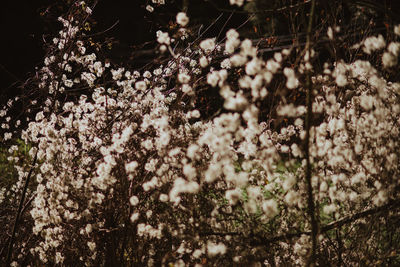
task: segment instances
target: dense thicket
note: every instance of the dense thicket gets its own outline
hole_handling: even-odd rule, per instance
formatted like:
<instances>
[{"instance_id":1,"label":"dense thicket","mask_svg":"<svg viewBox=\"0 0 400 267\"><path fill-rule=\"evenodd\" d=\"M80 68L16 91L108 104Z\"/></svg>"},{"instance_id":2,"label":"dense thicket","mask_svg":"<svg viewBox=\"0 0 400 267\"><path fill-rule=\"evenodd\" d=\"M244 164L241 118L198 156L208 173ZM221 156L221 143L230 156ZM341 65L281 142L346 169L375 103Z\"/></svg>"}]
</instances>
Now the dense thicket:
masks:
<instances>
[{"instance_id":1,"label":"dense thicket","mask_svg":"<svg viewBox=\"0 0 400 267\"><path fill-rule=\"evenodd\" d=\"M396 1L242 1L151 1L135 2L134 9L114 5L112 10L106 1L59 1L44 11L48 19L56 19L59 24L44 38L45 58L32 76L22 84L16 97L7 93L7 102L1 107L0 224L8 226L0 235L0 260L12 265L176 266L285 265L328 266L333 265L399 265L399 215L400 87L398 69L400 26L395 15L399 9Z\"/></svg>"}]
</instances>

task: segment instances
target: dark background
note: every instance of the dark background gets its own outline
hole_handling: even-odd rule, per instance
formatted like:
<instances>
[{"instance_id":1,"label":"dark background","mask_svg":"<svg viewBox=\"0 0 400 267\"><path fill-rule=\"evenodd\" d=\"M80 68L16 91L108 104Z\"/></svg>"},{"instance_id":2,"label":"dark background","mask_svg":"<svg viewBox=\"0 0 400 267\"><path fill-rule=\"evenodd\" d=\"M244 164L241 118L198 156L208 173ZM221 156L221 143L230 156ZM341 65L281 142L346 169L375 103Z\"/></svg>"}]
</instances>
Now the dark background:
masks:
<instances>
[{"instance_id":1,"label":"dark background","mask_svg":"<svg viewBox=\"0 0 400 267\"><path fill-rule=\"evenodd\" d=\"M45 55L45 42L49 42L56 35L62 25L56 20L58 16L65 13L68 9L68 1L64 0L4 0L1 1L0 16L1 39L0 60L0 102L4 103L5 98L17 92L19 86L35 73L35 67L41 66ZM145 48L154 47L155 33L159 28L166 30L173 24L176 13L182 10L183 1L170 1L170 5L155 7L156 12L150 13L145 10L146 3L144 0L122 1L100 0L93 11L93 18L96 23L93 28L93 32L101 32L118 23L105 33L103 37L113 37L116 42L113 47L112 57L117 63L126 60L128 54L135 48ZM222 13L213 5L203 0L192 0L187 11L191 19L191 25L204 28ZM222 17L207 34L212 36L225 22ZM234 26L240 24L246 16L242 14L234 16L230 23ZM229 1L222 0L219 6L229 7ZM148 44L144 47L140 44ZM224 14L225 18L229 15Z\"/></svg>"},{"instance_id":2,"label":"dark background","mask_svg":"<svg viewBox=\"0 0 400 267\"><path fill-rule=\"evenodd\" d=\"M101 32L115 25L101 36L104 38L113 38L114 44L109 56L116 63L126 63L127 59L132 61L134 68L146 64L146 58L128 57L135 51L142 49L152 49L156 48L155 37L155 32L159 29L166 31L174 25L176 13L187 8L187 12L190 18L189 30L196 33L212 24L209 30L203 37L222 36L227 29L237 27L247 20L249 14L234 6L230 6L228 0L168 0L168 5L155 7L156 11L152 13L146 11L145 6L152 1L145 0L115 1L111 0L99 0L93 11L93 21L98 23L93 25L92 33ZM27 79L35 74L35 67L41 67L45 54L45 42L50 42L62 26L57 20L58 16L66 13L72 0L2 0L0 11L1 45L0 54L0 105L5 103L10 96L14 96L22 92L20 88L26 83ZM319 12L326 7L335 8L339 2L344 6L356 3L361 6L365 6L365 11L370 10L375 12L378 19L395 24L399 24L400 0L384 0L380 1L364 0L353 1L347 0L336 0L332 1L322 0L318 2ZM262 37L266 34L260 29L256 30L254 24L248 23L241 30L241 36L254 37ZM257 0L262 8L270 9L273 4L282 6L289 1L267 0ZM354 17L351 11L343 10L344 19ZM266 25L265 18L258 14L261 18L261 24ZM274 34L287 34L284 30L279 30ZM216 18L222 14L221 18L215 22ZM287 21L283 16L281 22ZM321 13L322 19L325 14Z\"/></svg>"}]
</instances>

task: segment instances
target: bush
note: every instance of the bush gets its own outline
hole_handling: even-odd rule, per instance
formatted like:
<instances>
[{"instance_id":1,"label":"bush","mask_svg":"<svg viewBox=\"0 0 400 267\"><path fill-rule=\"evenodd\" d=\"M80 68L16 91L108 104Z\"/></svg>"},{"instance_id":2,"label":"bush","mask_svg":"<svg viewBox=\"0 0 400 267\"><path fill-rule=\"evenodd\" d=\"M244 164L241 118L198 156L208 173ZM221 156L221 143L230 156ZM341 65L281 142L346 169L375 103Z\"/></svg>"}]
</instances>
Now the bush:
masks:
<instances>
[{"instance_id":1,"label":"bush","mask_svg":"<svg viewBox=\"0 0 400 267\"><path fill-rule=\"evenodd\" d=\"M128 266L245 265L354 265L399 264L399 182L399 103L400 86L394 73L400 48L400 26L395 26L388 42L380 34L346 42L348 58L331 57L320 65L319 43L312 38L312 23L315 18L315 1L308 1L311 10L304 48L293 46L270 55L261 53L250 39L241 39L236 29L229 29L223 41L212 38L199 39L185 27L190 24L185 13L178 13L176 33L159 31L156 35L161 64L138 71L104 61L102 52L84 29L92 10L86 2L74 2L68 14L59 18L63 28L47 49L48 54L35 82L45 97L37 99L38 109L20 136L24 143L33 145L24 161L14 160L14 168L19 172L0 186L7 195L2 220L12 222L19 193L32 200L25 205L27 213L19 219L25 221L15 237L2 237L3 244L14 242L10 256L14 265L83 265ZM340 37L340 27L324 27L324 42L333 46ZM35 154L39 160L35 163L29 190L24 194L21 186L27 177ZM3 140L17 137L7 132ZM9 107L0 112L5 117ZM242 1L229 1L239 5ZM1 255L6 258L5 248Z\"/></svg>"}]
</instances>

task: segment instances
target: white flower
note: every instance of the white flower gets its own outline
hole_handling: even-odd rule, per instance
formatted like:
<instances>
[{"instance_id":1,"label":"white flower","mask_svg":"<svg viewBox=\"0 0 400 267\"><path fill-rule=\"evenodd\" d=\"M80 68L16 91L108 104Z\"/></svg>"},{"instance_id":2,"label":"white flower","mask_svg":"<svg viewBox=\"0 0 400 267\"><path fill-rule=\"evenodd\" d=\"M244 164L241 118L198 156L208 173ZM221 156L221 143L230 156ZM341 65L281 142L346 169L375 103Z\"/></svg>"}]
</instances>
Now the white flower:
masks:
<instances>
[{"instance_id":1,"label":"white flower","mask_svg":"<svg viewBox=\"0 0 400 267\"><path fill-rule=\"evenodd\" d=\"M208 241L207 246L208 255L211 257L213 257L219 254L222 255L226 253L226 247L223 243L219 243L217 244L210 241Z\"/></svg>"},{"instance_id":2,"label":"white flower","mask_svg":"<svg viewBox=\"0 0 400 267\"><path fill-rule=\"evenodd\" d=\"M94 84L95 79L96 81L96 76L94 74L86 72L83 72L81 75L81 79L86 81L87 82L89 86L93 86Z\"/></svg>"},{"instance_id":3,"label":"white flower","mask_svg":"<svg viewBox=\"0 0 400 267\"><path fill-rule=\"evenodd\" d=\"M274 217L278 212L278 208L277 203L274 199L270 199L265 201L264 200L262 207L263 210L269 218Z\"/></svg>"},{"instance_id":4,"label":"white flower","mask_svg":"<svg viewBox=\"0 0 400 267\"><path fill-rule=\"evenodd\" d=\"M127 173L131 173L135 171L135 170L138 166L138 163L135 161L131 161L133 162L128 163L125 165L125 169Z\"/></svg>"},{"instance_id":5,"label":"white flower","mask_svg":"<svg viewBox=\"0 0 400 267\"><path fill-rule=\"evenodd\" d=\"M203 254L202 250L198 249L197 249L193 252L192 256L197 259Z\"/></svg>"},{"instance_id":6,"label":"white flower","mask_svg":"<svg viewBox=\"0 0 400 267\"><path fill-rule=\"evenodd\" d=\"M171 40L170 39L170 38L167 32L163 32L159 30L159 31L156 32L157 40L158 43L162 44L169 45Z\"/></svg>"},{"instance_id":7,"label":"white flower","mask_svg":"<svg viewBox=\"0 0 400 267\"><path fill-rule=\"evenodd\" d=\"M186 14L187 13L181 12L179 12L176 17L176 22L183 27L184 27L188 24L189 20L189 19Z\"/></svg>"},{"instance_id":8,"label":"white flower","mask_svg":"<svg viewBox=\"0 0 400 267\"><path fill-rule=\"evenodd\" d=\"M244 2L244 0L229 0L230 4L233 5L242 6Z\"/></svg>"},{"instance_id":9,"label":"white flower","mask_svg":"<svg viewBox=\"0 0 400 267\"><path fill-rule=\"evenodd\" d=\"M298 203L299 197L298 193L292 190L293 191L289 191L286 195L285 198L285 202L290 205L296 205Z\"/></svg>"},{"instance_id":10,"label":"white flower","mask_svg":"<svg viewBox=\"0 0 400 267\"><path fill-rule=\"evenodd\" d=\"M151 78L152 75L150 71L146 71L143 73L143 77L148 79Z\"/></svg>"},{"instance_id":11,"label":"white flower","mask_svg":"<svg viewBox=\"0 0 400 267\"><path fill-rule=\"evenodd\" d=\"M168 195L164 194L160 194L159 199L161 202L167 202L169 198L168 199Z\"/></svg>"},{"instance_id":12,"label":"white flower","mask_svg":"<svg viewBox=\"0 0 400 267\"><path fill-rule=\"evenodd\" d=\"M146 82L144 81L139 81L135 83L135 88L140 91L142 91L146 90L147 86L146 87Z\"/></svg>"},{"instance_id":13,"label":"white flower","mask_svg":"<svg viewBox=\"0 0 400 267\"><path fill-rule=\"evenodd\" d=\"M215 48L215 38L211 38L203 40L200 44L200 48L206 52L208 53L214 50Z\"/></svg>"},{"instance_id":14,"label":"white flower","mask_svg":"<svg viewBox=\"0 0 400 267\"><path fill-rule=\"evenodd\" d=\"M193 95L194 94L193 90L191 86L187 84L183 84L182 87L182 92L189 95Z\"/></svg>"},{"instance_id":15,"label":"white flower","mask_svg":"<svg viewBox=\"0 0 400 267\"><path fill-rule=\"evenodd\" d=\"M134 196L130 197L130 203L132 206L136 206L139 202L139 200L137 196Z\"/></svg>"},{"instance_id":16,"label":"white flower","mask_svg":"<svg viewBox=\"0 0 400 267\"><path fill-rule=\"evenodd\" d=\"M289 68L285 68L284 70L284 74L287 78L287 80L286 85L288 89L294 89L298 87L299 83L298 79L295 77L295 73L293 69Z\"/></svg>"},{"instance_id":17,"label":"white flower","mask_svg":"<svg viewBox=\"0 0 400 267\"><path fill-rule=\"evenodd\" d=\"M147 11L152 12L154 11L154 9L151 5L147 5L146 8Z\"/></svg>"},{"instance_id":18,"label":"white flower","mask_svg":"<svg viewBox=\"0 0 400 267\"><path fill-rule=\"evenodd\" d=\"M333 31L331 27L328 27L327 34L328 38L331 40L333 40Z\"/></svg>"},{"instance_id":19,"label":"white flower","mask_svg":"<svg viewBox=\"0 0 400 267\"><path fill-rule=\"evenodd\" d=\"M120 80L122 77L122 73L123 75L124 68L120 68L117 70L111 69L112 77L113 75L113 80Z\"/></svg>"},{"instance_id":20,"label":"white flower","mask_svg":"<svg viewBox=\"0 0 400 267\"><path fill-rule=\"evenodd\" d=\"M235 29L230 29L226 34L227 39L225 43L225 53L232 54L236 48L240 45L240 40L238 39L239 35Z\"/></svg>"},{"instance_id":21,"label":"white flower","mask_svg":"<svg viewBox=\"0 0 400 267\"><path fill-rule=\"evenodd\" d=\"M92 232L92 225L91 224L87 224L85 228L86 233L89 234Z\"/></svg>"},{"instance_id":22,"label":"white flower","mask_svg":"<svg viewBox=\"0 0 400 267\"><path fill-rule=\"evenodd\" d=\"M394 33L399 36L400 36L400 24L394 27Z\"/></svg>"},{"instance_id":23,"label":"white flower","mask_svg":"<svg viewBox=\"0 0 400 267\"><path fill-rule=\"evenodd\" d=\"M397 63L397 56L389 52L385 52L382 57L382 62L384 67L386 68L395 66Z\"/></svg>"},{"instance_id":24,"label":"white flower","mask_svg":"<svg viewBox=\"0 0 400 267\"><path fill-rule=\"evenodd\" d=\"M215 87L218 83L219 79L219 75L218 71L214 71L210 73L207 76L207 83L211 85L213 87Z\"/></svg>"},{"instance_id":25,"label":"white flower","mask_svg":"<svg viewBox=\"0 0 400 267\"><path fill-rule=\"evenodd\" d=\"M209 64L209 63L206 57L204 56L202 56L199 61L201 67L204 68Z\"/></svg>"},{"instance_id":26,"label":"white flower","mask_svg":"<svg viewBox=\"0 0 400 267\"><path fill-rule=\"evenodd\" d=\"M400 43L396 42L391 42L388 46L387 50L389 50L387 51L393 54L393 55L398 56L400 49Z\"/></svg>"},{"instance_id":27,"label":"white flower","mask_svg":"<svg viewBox=\"0 0 400 267\"><path fill-rule=\"evenodd\" d=\"M64 81L65 86L71 88L73 85L73 81L69 79L65 80Z\"/></svg>"},{"instance_id":28,"label":"white flower","mask_svg":"<svg viewBox=\"0 0 400 267\"><path fill-rule=\"evenodd\" d=\"M285 180L282 185L282 188L286 191L287 191L292 188L295 183L296 183L296 179L294 175L292 174L288 174Z\"/></svg>"},{"instance_id":29,"label":"white flower","mask_svg":"<svg viewBox=\"0 0 400 267\"><path fill-rule=\"evenodd\" d=\"M364 44L363 51L368 54L372 54L370 53L376 50L379 50L385 47L386 43L382 35L377 36L379 37L371 36L373 37L368 37L364 42Z\"/></svg>"},{"instance_id":30,"label":"white flower","mask_svg":"<svg viewBox=\"0 0 400 267\"><path fill-rule=\"evenodd\" d=\"M233 190L227 190L225 193L225 197L229 202L230 205L236 205L236 204L240 198L241 194L239 190L235 189Z\"/></svg>"},{"instance_id":31,"label":"white flower","mask_svg":"<svg viewBox=\"0 0 400 267\"><path fill-rule=\"evenodd\" d=\"M239 33L234 29L231 29L227 31L226 36L228 40L237 39L239 37Z\"/></svg>"},{"instance_id":32,"label":"white flower","mask_svg":"<svg viewBox=\"0 0 400 267\"><path fill-rule=\"evenodd\" d=\"M196 170L193 166L189 164L185 164L183 168L183 172L185 175L189 180L193 180L196 176Z\"/></svg>"},{"instance_id":33,"label":"white flower","mask_svg":"<svg viewBox=\"0 0 400 267\"><path fill-rule=\"evenodd\" d=\"M332 204L328 205L327 205L323 207L323 211L324 213L329 215L330 214L335 211L336 211L336 205Z\"/></svg>"},{"instance_id":34,"label":"white flower","mask_svg":"<svg viewBox=\"0 0 400 267\"><path fill-rule=\"evenodd\" d=\"M193 181L189 182L181 178L177 178L174 182L173 188L172 189L169 193L169 198L171 202L175 202L177 204L179 203L181 199L179 195L179 194L184 193L196 193L199 191L200 187L198 183Z\"/></svg>"},{"instance_id":35,"label":"white flower","mask_svg":"<svg viewBox=\"0 0 400 267\"><path fill-rule=\"evenodd\" d=\"M337 85L340 87L342 87L346 85L348 81L347 82L347 77L343 74L339 74L336 76L336 80L335 80Z\"/></svg>"},{"instance_id":36,"label":"white flower","mask_svg":"<svg viewBox=\"0 0 400 267\"><path fill-rule=\"evenodd\" d=\"M278 52L274 54L274 58L277 62L281 62L283 58L281 53L278 53Z\"/></svg>"},{"instance_id":37,"label":"white flower","mask_svg":"<svg viewBox=\"0 0 400 267\"><path fill-rule=\"evenodd\" d=\"M322 192L326 192L328 188L328 184L324 181L322 181L320 185L320 191Z\"/></svg>"},{"instance_id":38,"label":"white flower","mask_svg":"<svg viewBox=\"0 0 400 267\"><path fill-rule=\"evenodd\" d=\"M252 41L249 39L245 39L241 44L241 54L244 56L250 56L255 57L257 52L255 47L252 46Z\"/></svg>"},{"instance_id":39,"label":"white flower","mask_svg":"<svg viewBox=\"0 0 400 267\"><path fill-rule=\"evenodd\" d=\"M133 213L130 218L130 219L132 223L136 221L136 219L137 221L139 217L139 213Z\"/></svg>"},{"instance_id":40,"label":"white flower","mask_svg":"<svg viewBox=\"0 0 400 267\"><path fill-rule=\"evenodd\" d=\"M188 74L184 73L179 73L178 76L178 80L180 83L187 84L189 82L191 77Z\"/></svg>"},{"instance_id":41,"label":"white flower","mask_svg":"<svg viewBox=\"0 0 400 267\"><path fill-rule=\"evenodd\" d=\"M230 61L234 67L236 67L244 65L247 61L246 57L242 56L243 55L235 54L237 55L233 55L230 59Z\"/></svg>"},{"instance_id":42,"label":"white flower","mask_svg":"<svg viewBox=\"0 0 400 267\"><path fill-rule=\"evenodd\" d=\"M199 150L199 146L195 144L191 144L188 148L187 151L187 155L190 159L194 159L198 150Z\"/></svg>"},{"instance_id":43,"label":"white flower","mask_svg":"<svg viewBox=\"0 0 400 267\"><path fill-rule=\"evenodd\" d=\"M64 259L64 258L60 252L56 252L56 264L63 263Z\"/></svg>"},{"instance_id":44,"label":"white flower","mask_svg":"<svg viewBox=\"0 0 400 267\"><path fill-rule=\"evenodd\" d=\"M261 65L259 60L254 59L247 63L245 70L248 75L253 75L257 74L260 70L261 69Z\"/></svg>"},{"instance_id":45,"label":"white flower","mask_svg":"<svg viewBox=\"0 0 400 267\"><path fill-rule=\"evenodd\" d=\"M231 62L229 58L227 58L223 60L220 65L221 67L222 68L227 69L231 69Z\"/></svg>"},{"instance_id":46,"label":"white flower","mask_svg":"<svg viewBox=\"0 0 400 267\"><path fill-rule=\"evenodd\" d=\"M235 97L231 97L225 100L224 104L224 108L228 109L229 110L234 110L238 111L240 110L244 110L248 104L247 100L244 96L243 93L239 92Z\"/></svg>"},{"instance_id":47,"label":"white flower","mask_svg":"<svg viewBox=\"0 0 400 267\"><path fill-rule=\"evenodd\" d=\"M364 95L360 96L360 104L362 108L368 111L368 110L372 109L374 102L375 97L367 95Z\"/></svg>"},{"instance_id":48,"label":"white flower","mask_svg":"<svg viewBox=\"0 0 400 267\"><path fill-rule=\"evenodd\" d=\"M280 63L279 63L272 59L270 59L269 61L268 59L266 66L267 70L273 73L276 73L277 71L280 67Z\"/></svg>"},{"instance_id":49,"label":"white flower","mask_svg":"<svg viewBox=\"0 0 400 267\"><path fill-rule=\"evenodd\" d=\"M90 250L93 251L96 249L96 244L93 242L87 242L87 244Z\"/></svg>"}]
</instances>

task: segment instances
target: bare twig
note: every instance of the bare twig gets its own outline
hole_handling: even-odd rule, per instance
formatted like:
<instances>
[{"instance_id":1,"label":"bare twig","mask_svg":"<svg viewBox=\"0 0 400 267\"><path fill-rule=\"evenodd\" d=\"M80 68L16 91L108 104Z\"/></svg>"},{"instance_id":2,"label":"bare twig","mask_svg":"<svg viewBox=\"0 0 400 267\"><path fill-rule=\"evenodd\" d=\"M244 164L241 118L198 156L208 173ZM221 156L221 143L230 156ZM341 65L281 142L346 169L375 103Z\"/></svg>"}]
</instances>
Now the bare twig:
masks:
<instances>
[{"instance_id":1,"label":"bare twig","mask_svg":"<svg viewBox=\"0 0 400 267\"><path fill-rule=\"evenodd\" d=\"M115 23L108 28L100 32L88 35L82 36L85 38L96 36L101 35L109 31L115 27L119 22L119 21L118 19Z\"/></svg>"},{"instance_id":2,"label":"bare twig","mask_svg":"<svg viewBox=\"0 0 400 267\"><path fill-rule=\"evenodd\" d=\"M304 0L304 2L301 2L296 4L285 6L279 8L269 9L254 11L249 11L237 10L234 12L241 14L259 14L259 13L263 14L279 12L292 9L297 8L303 5L307 4L311 2L311 0ZM233 11L230 9L218 7L213 1L209 1L209 2L216 10L224 12L229 12Z\"/></svg>"}]
</instances>

